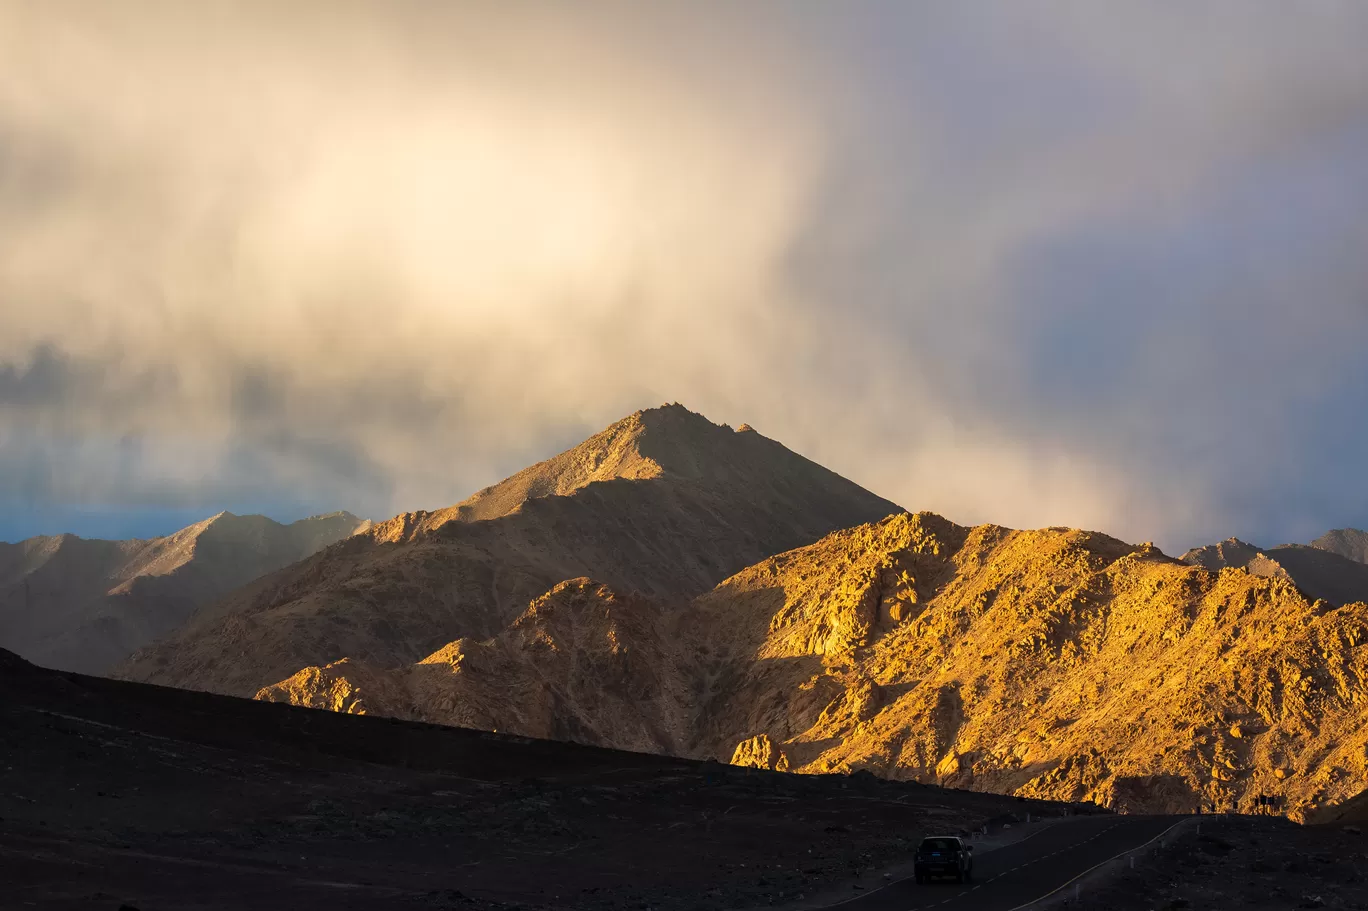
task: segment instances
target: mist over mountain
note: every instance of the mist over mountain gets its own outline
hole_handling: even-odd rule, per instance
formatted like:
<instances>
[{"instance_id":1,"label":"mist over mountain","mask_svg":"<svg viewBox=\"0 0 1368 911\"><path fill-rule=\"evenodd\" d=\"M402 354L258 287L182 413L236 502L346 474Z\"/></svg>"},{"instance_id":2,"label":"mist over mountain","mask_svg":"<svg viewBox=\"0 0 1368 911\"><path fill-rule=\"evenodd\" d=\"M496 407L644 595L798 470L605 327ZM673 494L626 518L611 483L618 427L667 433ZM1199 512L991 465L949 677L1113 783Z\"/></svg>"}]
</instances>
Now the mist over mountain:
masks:
<instances>
[{"instance_id":1,"label":"mist over mountain","mask_svg":"<svg viewBox=\"0 0 1368 911\"><path fill-rule=\"evenodd\" d=\"M1368 285L1359 256L1368 197L1366 5L1277 2L1091 5L1028 0L986 13L975 4L731 4L702 16L693 5L622 4L589 27L581 9L545 0L480 8L405 0L275 4L127 2L0 0L0 525L0 538L29 537L57 511L117 514L165 506L300 515L341 508L376 517L452 502L646 404L678 397L718 420L745 421L885 497L974 523L1101 528L1175 552L1231 534L1258 541L1305 540L1327 528L1364 524L1366 425L1344 417L1368 412Z\"/></svg>"},{"instance_id":2,"label":"mist over mountain","mask_svg":"<svg viewBox=\"0 0 1368 911\"><path fill-rule=\"evenodd\" d=\"M177 628L201 607L249 581L301 559L337 541L368 528L370 523L344 512L312 517L284 525L260 515L239 516L224 512L160 539L88 540L70 534L28 539L14 544L0 543L0 645L41 666L102 674L135 650Z\"/></svg>"}]
</instances>

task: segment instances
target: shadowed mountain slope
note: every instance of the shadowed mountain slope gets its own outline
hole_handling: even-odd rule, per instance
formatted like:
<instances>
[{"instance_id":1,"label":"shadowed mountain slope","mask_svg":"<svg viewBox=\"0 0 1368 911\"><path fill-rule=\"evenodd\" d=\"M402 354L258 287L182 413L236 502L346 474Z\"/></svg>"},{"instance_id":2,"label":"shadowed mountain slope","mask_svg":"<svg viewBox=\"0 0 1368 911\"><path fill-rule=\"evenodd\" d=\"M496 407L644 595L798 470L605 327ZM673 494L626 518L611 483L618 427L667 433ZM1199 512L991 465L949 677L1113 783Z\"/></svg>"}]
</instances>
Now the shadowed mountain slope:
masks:
<instances>
[{"instance_id":1,"label":"shadowed mountain slope","mask_svg":"<svg viewBox=\"0 0 1368 911\"><path fill-rule=\"evenodd\" d=\"M1214 572L1099 534L1065 529L1015 531L995 526L962 527L932 514L900 514L831 535L743 569L682 609L667 610L585 579L558 585L490 642L454 641L413 666L391 671L353 660L310 667L261 691L257 698L726 760L808 773L868 769L882 776L1053 799L1088 800L1135 812L1186 812L1209 807L1250 809L1257 794L1281 795L1294 818L1346 799L1368 785L1368 605L1312 602L1287 580L1228 569Z\"/></svg>"},{"instance_id":2,"label":"shadowed mountain slope","mask_svg":"<svg viewBox=\"0 0 1368 911\"><path fill-rule=\"evenodd\" d=\"M346 512L308 518L285 526L260 515L238 516L225 512L160 539L89 540L70 535L31 538L16 544L0 544L0 644L41 665L91 673L102 673L134 651L179 626L196 610L246 582L294 562L370 525Z\"/></svg>"},{"instance_id":3,"label":"shadowed mountain slope","mask_svg":"<svg viewBox=\"0 0 1368 911\"><path fill-rule=\"evenodd\" d=\"M676 405L635 413L580 445L444 511L404 514L246 587L203 611L174 636L130 658L120 674L139 680L248 696L306 666L323 666L342 658L385 669L412 664L459 638L482 640L496 635L527 609L529 602L564 580L590 575L624 593L639 593L667 605L683 602L759 558L816 540L834 529L877 519L899 508L746 427L734 431Z\"/></svg>"},{"instance_id":4,"label":"shadowed mountain slope","mask_svg":"<svg viewBox=\"0 0 1368 911\"><path fill-rule=\"evenodd\" d=\"M1348 528L1333 530L1311 542L1312 547L1318 548L1361 563L1368 563L1368 532L1359 529Z\"/></svg>"},{"instance_id":5,"label":"shadowed mountain slope","mask_svg":"<svg viewBox=\"0 0 1368 911\"><path fill-rule=\"evenodd\" d=\"M1355 601L1368 601L1368 565L1314 542L1311 546L1292 544L1266 549L1232 538L1220 543L1190 550L1181 557L1184 562L1214 570L1225 568L1241 569L1258 576L1288 579L1312 599L1323 599L1337 605ZM1317 541L1330 541L1352 552L1355 539L1347 533L1354 530L1330 533Z\"/></svg>"}]
</instances>

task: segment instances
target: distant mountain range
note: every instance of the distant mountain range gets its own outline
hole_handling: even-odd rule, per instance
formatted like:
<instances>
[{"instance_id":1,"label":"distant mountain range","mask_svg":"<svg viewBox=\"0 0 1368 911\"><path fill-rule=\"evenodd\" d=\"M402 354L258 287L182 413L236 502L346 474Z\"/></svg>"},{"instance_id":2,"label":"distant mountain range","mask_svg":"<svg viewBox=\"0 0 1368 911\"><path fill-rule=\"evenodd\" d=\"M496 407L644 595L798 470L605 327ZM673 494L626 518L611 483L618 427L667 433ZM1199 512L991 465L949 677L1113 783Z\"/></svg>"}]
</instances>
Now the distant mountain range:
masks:
<instances>
[{"instance_id":1,"label":"distant mountain range","mask_svg":"<svg viewBox=\"0 0 1368 911\"><path fill-rule=\"evenodd\" d=\"M806 772L869 770L888 777L1060 800L1088 800L1130 811L1251 810L1258 795L1274 795L1295 819L1313 818L1368 787L1368 577L1363 532L1339 529L1311 544L1264 549L1233 539L1173 557L1092 531L961 526L930 513L912 514L744 426L733 429L671 404L631 415L581 444L446 509L404 514L373 526L342 514L294 558L278 547L249 567L241 557L211 561L208 529L195 534L197 560L133 560L131 544L116 571L92 557L72 560L62 577L71 589L100 593L83 602L54 588L35 613L35 569L26 570L29 623L74 632L88 654L117 615L106 663L140 644L112 673L129 679L352 713L377 714L613 747ZM142 600L136 624L107 605L124 576L147 591L180 572L197 579L226 564L241 574L213 595Z\"/></svg>"},{"instance_id":2,"label":"distant mountain range","mask_svg":"<svg viewBox=\"0 0 1368 911\"><path fill-rule=\"evenodd\" d=\"M15 544L0 543L0 643L38 665L90 673L105 673L132 652L179 627L200 608L257 577L297 561L341 539L368 528L370 523L344 512L312 517L285 526L260 515L239 516L225 512L159 539L91 540L68 534L30 538Z\"/></svg>"}]
</instances>

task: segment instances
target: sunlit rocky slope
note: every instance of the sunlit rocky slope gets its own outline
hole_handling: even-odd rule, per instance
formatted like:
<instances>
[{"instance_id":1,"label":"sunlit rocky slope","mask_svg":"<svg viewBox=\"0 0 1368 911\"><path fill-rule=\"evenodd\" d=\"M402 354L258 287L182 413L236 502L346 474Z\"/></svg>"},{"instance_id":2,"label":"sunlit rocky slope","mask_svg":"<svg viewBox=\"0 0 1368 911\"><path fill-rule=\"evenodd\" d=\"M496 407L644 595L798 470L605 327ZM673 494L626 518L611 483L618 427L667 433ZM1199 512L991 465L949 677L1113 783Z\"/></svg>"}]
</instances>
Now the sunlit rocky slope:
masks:
<instances>
[{"instance_id":1,"label":"sunlit rocky slope","mask_svg":"<svg viewBox=\"0 0 1368 911\"><path fill-rule=\"evenodd\" d=\"M1368 777L1368 606L1311 600L1285 578L1194 566L1100 534L1059 528L1019 532L991 525L965 529L933 514L901 514L831 534L816 543L759 561L678 609L584 579L569 580L529 600L522 615L491 639L464 637L401 669L354 657L310 666L260 691L258 698L353 712L366 712L806 771L866 768L885 776L1067 800L1087 799L1124 810L1182 812L1204 807L1251 809L1257 795L1274 795L1298 818L1363 791Z\"/></svg>"},{"instance_id":2,"label":"sunlit rocky slope","mask_svg":"<svg viewBox=\"0 0 1368 911\"><path fill-rule=\"evenodd\" d=\"M69 535L37 537L14 544L0 543L0 644L43 666L101 674L134 651L179 626L201 607L253 579L294 562L370 525L347 512L338 512L283 525L260 515L220 514L162 538L122 540L91 540Z\"/></svg>"},{"instance_id":3,"label":"sunlit rocky slope","mask_svg":"<svg viewBox=\"0 0 1368 911\"><path fill-rule=\"evenodd\" d=\"M197 614L182 630L124 663L119 673L132 679L247 696L304 668L343 659L389 669L414 663L459 638L477 641L496 636L528 608L528 603L564 580L589 575L624 592L635 592L663 604L678 605L765 556L815 541L833 530L885 517L898 507L750 429L716 425L676 404L633 414L569 451L521 472L449 509L401 515L256 582Z\"/></svg>"}]
</instances>

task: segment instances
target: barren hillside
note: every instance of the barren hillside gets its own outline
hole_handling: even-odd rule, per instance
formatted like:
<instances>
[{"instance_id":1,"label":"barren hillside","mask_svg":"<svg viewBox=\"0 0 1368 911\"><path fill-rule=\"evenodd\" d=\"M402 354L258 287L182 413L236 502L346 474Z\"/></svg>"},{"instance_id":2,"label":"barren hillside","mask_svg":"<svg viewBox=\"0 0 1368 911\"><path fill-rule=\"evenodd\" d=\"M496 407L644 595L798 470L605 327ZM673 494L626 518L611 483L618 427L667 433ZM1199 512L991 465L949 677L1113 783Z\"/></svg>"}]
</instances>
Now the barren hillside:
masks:
<instances>
[{"instance_id":1,"label":"barren hillside","mask_svg":"<svg viewBox=\"0 0 1368 911\"><path fill-rule=\"evenodd\" d=\"M0 644L43 666L101 674L134 651L179 626L199 608L246 582L303 558L370 525L348 513L340 512L283 525L263 516L238 516L225 512L162 538L112 541L83 539L72 535L32 538L16 544L0 544Z\"/></svg>"},{"instance_id":2,"label":"barren hillside","mask_svg":"<svg viewBox=\"0 0 1368 911\"><path fill-rule=\"evenodd\" d=\"M667 611L582 579L549 592L492 643L455 642L413 667L393 672L347 662L309 668L259 693L259 698L707 757L805 772L869 769L882 776L1155 812L1252 806L1257 794L1276 795L1295 818L1359 793L1368 781L1368 605L1310 601L1287 580L1235 570L1209 571L1103 535L1067 529L1015 531L995 526L964 528L931 514L898 514L759 562L729 578L681 611Z\"/></svg>"},{"instance_id":3,"label":"barren hillside","mask_svg":"<svg viewBox=\"0 0 1368 911\"><path fill-rule=\"evenodd\" d=\"M401 515L241 590L200 613L176 635L134 656L120 671L131 679L248 696L306 666L324 666L343 658L375 668L396 668L415 663L457 639L483 640L496 635L527 609L530 601L565 580L588 575L624 593L639 593L665 604L683 603L759 558L816 540L834 529L878 519L899 508L750 429L718 426L676 404L633 414L572 450L532 467L448 510Z\"/></svg>"}]
</instances>

